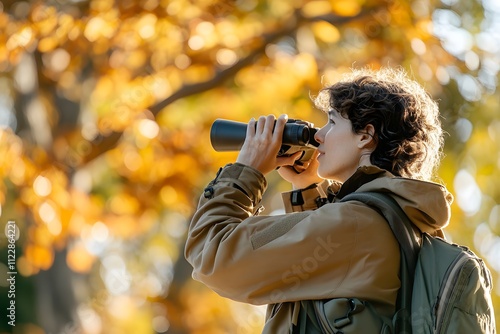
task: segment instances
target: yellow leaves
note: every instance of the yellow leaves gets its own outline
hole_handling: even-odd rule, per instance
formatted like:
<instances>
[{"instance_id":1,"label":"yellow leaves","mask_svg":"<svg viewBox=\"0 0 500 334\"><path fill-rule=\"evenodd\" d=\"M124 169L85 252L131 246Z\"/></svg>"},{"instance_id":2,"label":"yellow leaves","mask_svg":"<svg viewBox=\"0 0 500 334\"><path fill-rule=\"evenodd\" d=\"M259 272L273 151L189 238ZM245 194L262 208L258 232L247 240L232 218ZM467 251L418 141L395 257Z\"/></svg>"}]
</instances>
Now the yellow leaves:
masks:
<instances>
[{"instance_id":1,"label":"yellow leaves","mask_svg":"<svg viewBox=\"0 0 500 334\"><path fill-rule=\"evenodd\" d=\"M362 8L362 4L365 2L362 0L331 0L332 9L335 14L342 16L353 16L358 15Z\"/></svg>"},{"instance_id":2,"label":"yellow leaves","mask_svg":"<svg viewBox=\"0 0 500 334\"><path fill-rule=\"evenodd\" d=\"M310 1L303 5L302 10L303 14L308 17L311 17L323 15L327 15L333 13L340 16L353 16L357 15L361 11L364 0L316 0L314 1Z\"/></svg>"},{"instance_id":3,"label":"yellow leaves","mask_svg":"<svg viewBox=\"0 0 500 334\"><path fill-rule=\"evenodd\" d=\"M120 73L116 73L115 76L121 76L117 78L122 80L114 80L113 76L104 76L99 79L95 84L95 88L91 96L92 102L97 104L103 99L110 96L113 92L115 88L115 81L117 85L124 80L129 78L123 78L123 75Z\"/></svg>"},{"instance_id":4,"label":"yellow leaves","mask_svg":"<svg viewBox=\"0 0 500 334\"><path fill-rule=\"evenodd\" d=\"M103 209L102 208L104 204L102 200L95 196L89 196L89 194L83 193L73 188L70 193L72 206L74 214L70 219L70 228L73 228L74 232L78 233L82 229L86 222L94 221L98 219L102 213Z\"/></svg>"},{"instance_id":5,"label":"yellow leaves","mask_svg":"<svg viewBox=\"0 0 500 334\"><path fill-rule=\"evenodd\" d=\"M67 36L68 30L72 28L73 21L69 15L65 15L63 16L58 13L54 7L51 7L40 4L34 8L32 13L33 25L32 25L36 32L39 39L38 45L38 49L43 53L51 51L55 49L66 40ZM62 22L63 27L60 26Z\"/></svg>"},{"instance_id":6,"label":"yellow leaves","mask_svg":"<svg viewBox=\"0 0 500 334\"><path fill-rule=\"evenodd\" d=\"M190 20L199 16L202 10L202 9L194 5L190 1L184 0L161 0L161 6L167 9L167 14L169 15L178 17L179 20Z\"/></svg>"},{"instance_id":7,"label":"yellow leaves","mask_svg":"<svg viewBox=\"0 0 500 334\"><path fill-rule=\"evenodd\" d=\"M142 119L144 114L152 114L146 108L154 104L159 97L163 97L171 91L169 81L163 75L140 77L130 81L129 74L121 69L111 72L109 76L104 76L97 84L97 88L93 93L91 97L91 104L95 106L95 113L100 117L97 121L99 129L101 133L108 133L112 131L122 132L125 129L132 126L138 120Z\"/></svg>"},{"instance_id":8,"label":"yellow leaves","mask_svg":"<svg viewBox=\"0 0 500 334\"><path fill-rule=\"evenodd\" d=\"M68 224L71 216L70 212L73 207L71 200L66 188L67 183L66 176L57 169L53 168L43 172L35 177L33 184L31 189L24 189L22 195L22 201L28 206L32 208L36 226L32 241L36 244L41 244L41 242L50 242L51 247L63 245L65 242ZM42 233L49 233L50 237L39 238L35 237ZM31 264L35 266L40 265L36 263Z\"/></svg>"},{"instance_id":9,"label":"yellow leaves","mask_svg":"<svg viewBox=\"0 0 500 334\"><path fill-rule=\"evenodd\" d=\"M293 67L295 70L295 74L300 78L307 82L308 81L312 81L317 79L318 68L317 65L316 60L312 54L306 53L299 53L293 60Z\"/></svg>"},{"instance_id":10,"label":"yellow leaves","mask_svg":"<svg viewBox=\"0 0 500 334\"><path fill-rule=\"evenodd\" d=\"M276 0L274 1L269 1L267 4L270 12L274 15L278 17L285 17L290 15L294 9L293 5L294 5L293 1L285 0Z\"/></svg>"},{"instance_id":11,"label":"yellow leaves","mask_svg":"<svg viewBox=\"0 0 500 334\"><path fill-rule=\"evenodd\" d=\"M0 161L0 179L7 177L15 184L20 185L25 182L25 176L27 167L23 155L23 145L21 139L14 134L11 130L4 129L0 129L0 155L2 158Z\"/></svg>"},{"instance_id":12,"label":"yellow leaves","mask_svg":"<svg viewBox=\"0 0 500 334\"><path fill-rule=\"evenodd\" d=\"M228 66L232 65L238 61L238 55L233 50L224 48L217 51L216 56L217 63L223 66Z\"/></svg>"},{"instance_id":13,"label":"yellow leaves","mask_svg":"<svg viewBox=\"0 0 500 334\"><path fill-rule=\"evenodd\" d=\"M231 319L225 316L229 311L229 303L227 299L223 299L213 292L205 289L201 291L187 295L184 298L187 310L185 315L186 321L192 333L201 333L201 329L208 333L217 333L217 323L225 320L222 318L226 318L225 321L231 321Z\"/></svg>"},{"instance_id":14,"label":"yellow leaves","mask_svg":"<svg viewBox=\"0 0 500 334\"><path fill-rule=\"evenodd\" d=\"M310 100L305 98L300 98L302 99L297 100L293 106L293 108L290 113L291 115L295 115L294 117L312 122L314 121L314 116L316 116L312 114L313 109L312 104ZM322 124L315 124L316 127L324 125Z\"/></svg>"},{"instance_id":15,"label":"yellow leaves","mask_svg":"<svg viewBox=\"0 0 500 334\"><path fill-rule=\"evenodd\" d=\"M42 56L43 61L46 68L46 70L50 70L54 73L60 73L64 71L68 66L70 64L71 56L65 49L57 48L51 52L48 52ZM39 44L39 48L42 46ZM51 47L50 49L55 49Z\"/></svg>"},{"instance_id":16,"label":"yellow leaves","mask_svg":"<svg viewBox=\"0 0 500 334\"><path fill-rule=\"evenodd\" d=\"M265 312L265 306L255 307L256 306L231 301L222 297L196 283L186 285L187 289L183 289L181 297L185 308L183 316L189 333L210 334L215 334L225 332L225 329L230 328L232 333L252 333L257 334L262 332L262 328L264 324Z\"/></svg>"},{"instance_id":17,"label":"yellow leaves","mask_svg":"<svg viewBox=\"0 0 500 334\"><path fill-rule=\"evenodd\" d=\"M58 213L58 207L51 201L43 201L35 207L37 215L41 222L47 224L49 230L52 234L56 235L60 232L60 228L56 230L57 226L57 222L59 214Z\"/></svg>"},{"instance_id":18,"label":"yellow leaves","mask_svg":"<svg viewBox=\"0 0 500 334\"><path fill-rule=\"evenodd\" d=\"M213 33L214 29L214 25L210 22L206 21L200 21L196 26L194 30L188 40L187 44L192 51L198 51L204 49L209 49L216 45L217 41L216 37Z\"/></svg>"},{"instance_id":19,"label":"yellow leaves","mask_svg":"<svg viewBox=\"0 0 500 334\"><path fill-rule=\"evenodd\" d=\"M178 199L178 197L177 192L175 188L169 185L165 185L165 186L161 188L160 193L159 193L164 205L168 207L173 206L177 203Z\"/></svg>"},{"instance_id":20,"label":"yellow leaves","mask_svg":"<svg viewBox=\"0 0 500 334\"><path fill-rule=\"evenodd\" d=\"M412 10L409 2L398 0L393 2L389 8L391 16L392 21L394 26L406 27L410 28L413 24L410 14Z\"/></svg>"},{"instance_id":21,"label":"yellow leaves","mask_svg":"<svg viewBox=\"0 0 500 334\"><path fill-rule=\"evenodd\" d=\"M214 69L212 66L202 65L195 65L193 64L186 69L183 73L183 81L187 84L192 84L197 83L208 80L213 77L214 73Z\"/></svg>"},{"instance_id":22,"label":"yellow leaves","mask_svg":"<svg viewBox=\"0 0 500 334\"><path fill-rule=\"evenodd\" d=\"M47 6L42 4L37 4L39 5L35 6L31 14L32 19L33 21L33 25L38 32L42 36L46 36L52 33L58 24L58 14L56 8L51 6Z\"/></svg>"},{"instance_id":23,"label":"yellow leaves","mask_svg":"<svg viewBox=\"0 0 500 334\"><path fill-rule=\"evenodd\" d=\"M48 270L53 263L54 257L54 252L52 248L48 247L41 246L36 244L29 244L25 247L24 256L28 262L32 264L37 272L37 269Z\"/></svg>"},{"instance_id":24,"label":"yellow leaves","mask_svg":"<svg viewBox=\"0 0 500 334\"><path fill-rule=\"evenodd\" d=\"M155 36L156 32L155 26L157 21L157 17L150 13L148 13L139 18L139 19L136 24L136 27L137 31L141 37L141 38L146 40Z\"/></svg>"},{"instance_id":25,"label":"yellow leaves","mask_svg":"<svg viewBox=\"0 0 500 334\"><path fill-rule=\"evenodd\" d=\"M66 256L66 262L69 268L73 271L77 273L88 273L92 267L95 260L95 256L89 253L82 242L77 242L76 244L70 247Z\"/></svg>"},{"instance_id":26,"label":"yellow leaves","mask_svg":"<svg viewBox=\"0 0 500 334\"><path fill-rule=\"evenodd\" d=\"M329 23L322 21L312 24L311 28L315 35L316 36L321 40L326 43L333 43L337 42L340 38L340 33L337 28Z\"/></svg>"},{"instance_id":27,"label":"yellow leaves","mask_svg":"<svg viewBox=\"0 0 500 334\"><path fill-rule=\"evenodd\" d=\"M302 11L304 15L308 17L312 17L321 15L325 15L330 14L332 10L332 6L329 0L316 0L314 1L310 1L306 3L302 6Z\"/></svg>"},{"instance_id":28,"label":"yellow leaves","mask_svg":"<svg viewBox=\"0 0 500 334\"><path fill-rule=\"evenodd\" d=\"M272 67L266 68L254 68L250 70L240 72L237 76L237 80L240 85L246 89L256 93L255 101L265 104L271 102L277 106L279 101L288 102L290 98L302 92L304 88L304 84L308 84L316 79L318 70L315 58L311 55L307 53L301 53L292 57L285 54L281 55L277 53ZM271 110L265 111L270 112Z\"/></svg>"},{"instance_id":29,"label":"yellow leaves","mask_svg":"<svg viewBox=\"0 0 500 334\"><path fill-rule=\"evenodd\" d=\"M152 327L154 325L154 321L152 321L153 315L152 315L149 307L137 307L137 301L133 297L127 296L115 296L109 300L109 306L107 310L111 316L109 320L113 321L113 329L115 333L131 334L140 333L151 333L155 332ZM168 327L161 327L164 332Z\"/></svg>"},{"instance_id":30,"label":"yellow leaves","mask_svg":"<svg viewBox=\"0 0 500 334\"><path fill-rule=\"evenodd\" d=\"M139 211L140 207L139 202L132 196L128 194L124 193L118 193L109 200L108 204L111 212L117 215L130 215L135 214Z\"/></svg>"},{"instance_id":31,"label":"yellow leaves","mask_svg":"<svg viewBox=\"0 0 500 334\"><path fill-rule=\"evenodd\" d=\"M51 51L57 48L59 42L56 38L51 36L52 37L46 37L39 40L38 47L39 51L42 52L42 53Z\"/></svg>"},{"instance_id":32,"label":"yellow leaves","mask_svg":"<svg viewBox=\"0 0 500 334\"><path fill-rule=\"evenodd\" d=\"M115 3L114 1L110 0L94 0L96 1L91 1L90 4L91 9L96 12L106 12L112 9Z\"/></svg>"},{"instance_id":33,"label":"yellow leaves","mask_svg":"<svg viewBox=\"0 0 500 334\"><path fill-rule=\"evenodd\" d=\"M85 37L91 42L95 42L101 39L109 39L113 37L116 31L118 23L117 19L112 11L111 14L101 15L103 16L97 16L90 18L85 27L83 33Z\"/></svg>"},{"instance_id":34,"label":"yellow leaves","mask_svg":"<svg viewBox=\"0 0 500 334\"><path fill-rule=\"evenodd\" d=\"M100 323L96 328L115 330L115 323L120 322L120 332L151 332L151 325L167 319L147 314L148 307L137 317L137 305L148 305L144 298L160 296L171 273L172 262L181 255L177 243L185 234L186 222L202 187L214 176L217 167L236 159L237 153L216 153L209 144L209 124L219 117L244 121L260 115L288 113L292 118L315 119L309 96L317 93L322 80L333 82L353 64L378 66L389 61L408 64L418 73L423 59L433 74L437 65L447 67L450 61L430 37L431 16L415 17L407 2L397 0L386 3L376 12L370 12L346 25L306 20L317 15L349 17L360 13L365 0L271 1L227 1L151 0L147 2L92 0L89 9L76 5L70 15L41 3L35 4L26 21L0 12L0 70L11 69L21 53L38 49L42 59L43 89L54 90L82 105L81 124L67 130L71 133L55 139L50 151L38 149L26 151L19 137L0 129L0 177L9 179L2 191L14 203L1 203L4 210L22 209L20 216L33 215L20 231L26 236L25 253L18 261L20 274L29 276L52 265L54 249L67 246L67 264L74 272L87 273L99 268L96 262L115 245L125 242L137 250L139 260L127 258L127 250L119 249L125 267L137 276L126 292L135 297L119 295L100 300L101 310L93 315ZM236 328L247 333L258 331L262 323L255 320L252 326L243 324L255 313L233 306L211 293L200 292L190 285L185 316L193 333L215 333ZM215 72L233 65L259 45L262 36L269 36L282 27L294 24L291 13L294 8L303 11L298 33L288 33L270 44L255 62L214 89L176 101L154 117L147 109L188 84L204 82L213 78ZM113 131L124 132L120 142L104 156L85 166L81 165L91 148L90 140L100 140L99 133L107 135ZM471 156L477 165L478 185L495 190L495 182L487 182L500 163L493 145L486 163L478 163L483 157ZM499 124L491 124L487 140L484 134L474 139L469 149L484 149L484 143L498 143ZM162 264L167 278L155 274L149 261ZM452 183L455 164L449 163L443 172ZM55 113L50 115L50 124L56 125ZM139 244L153 235L155 240ZM107 314L103 308L115 310Z\"/></svg>"},{"instance_id":35,"label":"yellow leaves","mask_svg":"<svg viewBox=\"0 0 500 334\"><path fill-rule=\"evenodd\" d=\"M215 28L220 40L221 45L230 49L237 49L241 44L241 37L247 37L238 35L239 31L234 23L226 20L221 20L215 24Z\"/></svg>"},{"instance_id":36,"label":"yellow leaves","mask_svg":"<svg viewBox=\"0 0 500 334\"><path fill-rule=\"evenodd\" d=\"M26 256L22 255L17 259L17 263L16 264L18 272L25 277L29 277L30 276L38 273L39 269L32 266L30 262L27 260Z\"/></svg>"},{"instance_id":37,"label":"yellow leaves","mask_svg":"<svg viewBox=\"0 0 500 334\"><path fill-rule=\"evenodd\" d=\"M105 220L107 225L112 233L112 235L118 238L127 240L132 238L137 237L138 233L141 229L141 227L136 217L127 215L116 216L112 215L107 215L109 216L105 216L103 220Z\"/></svg>"},{"instance_id":38,"label":"yellow leaves","mask_svg":"<svg viewBox=\"0 0 500 334\"><path fill-rule=\"evenodd\" d=\"M7 50L14 50L18 48L26 48L31 44L33 43L34 39L34 33L33 29L29 26L24 26L24 27L20 29L15 33L8 38L6 45Z\"/></svg>"},{"instance_id":39,"label":"yellow leaves","mask_svg":"<svg viewBox=\"0 0 500 334\"><path fill-rule=\"evenodd\" d=\"M81 33L81 23L72 16L68 14L59 14L59 25L55 32L55 34L60 40L64 40L66 38L70 40L75 40Z\"/></svg>"},{"instance_id":40,"label":"yellow leaves","mask_svg":"<svg viewBox=\"0 0 500 334\"><path fill-rule=\"evenodd\" d=\"M136 124L136 126L134 126L134 131L136 134L136 139L137 137L140 141L140 137L141 137L147 140L148 139L153 139L159 135L160 129L158 125L154 120L148 119L140 119ZM137 144L140 148L146 146L147 142L148 141L144 141Z\"/></svg>"},{"instance_id":41,"label":"yellow leaves","mask_svg":"<svg viewBox=\"0 0 500 334\"><path fill-rule=\"evenodd\" d=\"M13 33L9 34L9 38L5 44L7 51L15 53L22 49L30 50L35 44L42 53L51 51L55 49L69 38L74 39L79 35L78 25L71 15L58 13L54 7L44 5L40 3L35 5L31 13L31 21L19 23L15 22L7 22L7 30L14 29Z\"/></svg>"},{"instance_id":42,"label":"yellow leaves","mask_svg":"<svg viewBox=\"0 0 500 334\"><path fill-rule=\"evenodd\" d=\"M99 111L102 115L100 119L97 120L97 124L99 132L106 135L109 135L113 132L123 132L131 124L138 114L142 113L142 109L138 110L134 108L127 103L120 100L116 100L102 107ZM136 102L140 102L138 99Z\"/></svg>"}]
</instances>

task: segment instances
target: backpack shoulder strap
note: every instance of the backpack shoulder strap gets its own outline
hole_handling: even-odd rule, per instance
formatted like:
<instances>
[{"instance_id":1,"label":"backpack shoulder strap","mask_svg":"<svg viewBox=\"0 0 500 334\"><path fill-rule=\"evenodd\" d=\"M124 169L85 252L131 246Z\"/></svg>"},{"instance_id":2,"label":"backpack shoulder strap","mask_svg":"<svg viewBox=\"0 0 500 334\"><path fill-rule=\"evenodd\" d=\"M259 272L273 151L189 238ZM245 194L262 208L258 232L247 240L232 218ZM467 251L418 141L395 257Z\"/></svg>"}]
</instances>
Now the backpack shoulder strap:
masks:
<instances>
[{"instance_id":1,"label":"backpack shoulder strap","mask_svg":"<svg viewBox=\"0 0 500 334\"><path fill-rule=\"evenodd\" d=\"M389 194L380 192L354 192L342 198L340 202L351 201L359 201L371 207L384 217L388 223L400 246L401 256L401 264L400 271L401 287L399 291L394 319L395 333L411 333L411 303L414 277L416 265L420 248L419 242L412 225L411 221L399 205Z\"/></svg>"},{"instance_id":2,"label":"backpack shoulder strap","mask_svg":"<svg viewBox=\"0 0 500 334\"><path fill-rule=\"evenodd\" d=\"M412 222L394 199L389 194L380 192L354 192L342 198L342 202L355 200L364 203L380 213L385 218L399 243L401 251L407 262L411 277L413 277L414 271L416 264L420 247L418 239L412 226Z\"/></svg>"}]
</instances>

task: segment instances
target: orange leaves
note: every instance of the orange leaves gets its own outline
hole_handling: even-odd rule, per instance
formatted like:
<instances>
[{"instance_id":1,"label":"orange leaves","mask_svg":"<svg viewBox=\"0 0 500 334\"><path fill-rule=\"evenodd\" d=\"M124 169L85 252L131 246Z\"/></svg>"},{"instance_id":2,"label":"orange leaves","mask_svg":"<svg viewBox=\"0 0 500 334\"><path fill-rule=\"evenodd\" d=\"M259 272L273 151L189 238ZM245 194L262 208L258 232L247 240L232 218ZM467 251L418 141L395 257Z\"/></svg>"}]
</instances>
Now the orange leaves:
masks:
<instances>
[{"instance_id":1,"label":"orange leaves","mask_svg":"<svg viewBox=\"0 0 500 334\"><path fill-rule=\"evenodd\" d=\"M53 248L45 246L41 246L36 244L30 244L25 247L24 256L26 262L30 264L30 269L26 268L31 274L35 274L40 270L47 270L52 266L54 258L54 253Z\"/></svg>"},{"instance_id":2,"label":"orange leaves","mask_svg":"<svg viewBox=\"0 0 500 334\"><path fill-rule=\"evenodd\" d=\"M333 43L337 42L340 38L340 33L338 29L334 26L326 22L322 21L319 22L315 23L314 23L311 27L314 34L316 36L322 41L326 43Z\"/></svg>"},{"instance_id":3,"label":"orange leaves","mask_svg":"<svg viewBox=\"0 0 500 334\"><path fill-rule=\"evenodd\" d=\"M247 120L253 116L258 116L262 114L289 112L289 104L296 98L303 96L307 97L309 87L314 87L318 85L318 69L316 60L310 53L301 53L293 56L282 53L278 46L270 46L268 51L273 58L272 63L268 66L256 66L250 69L244 70L237 74L236 78L237 84L242 88L241 96L244 97L243 107L246 112L250 112ZM238 105L238 101L234 104L221 106L221 108L230 108Z\"/></svg>"},{"instance_id":4,"label":"orange leaves","mask_svg":"<svg viewBox=\"0 0 500 334\"><path fill-rule=\"evenodd\" d=\"M5 129L0 129L0 155L2 158L0 161L0 179L8 177L16 184L22 184L25 180L25 174L26 168L22 154L23 147L22 142L12 131Z\"/></svg>"},{"instance_id":5,"label":"orange leaves","mask_svg":"<svg viewBox=\"0 0 500 334\"><path fill-rule=\"evenodd\" d=\"M330 0L332 7L333 12L336 14L343 16L354 16L360 13L360 12L365 1L363 0Z\"/></svg>"},{"instance_id":6,"label":"orange leaves","mask_svg":"<svg viewBox=\"0 0 500 334\"><path fill-rule=\"evenodd\" d=\"M40 36L46 36L51 34L58 24L58 14L56 8L51 6L47 6L40 3L32 8L31 17L34 26L38 32Z\"/></svg>"},{"instance_id":7,"label":"orange leaves","mask_svg":"<svg viewBox=\"0 0 500 334\"><path fill-rule=\"evenodd\" d=\"M307 17L312 17L321 15L325 15L331 13L332 9L332 4L327 0L316 0L314 1L308 1L303 5L301 9L303 14Z\"/></svg>"},{"instance_id":8,"label":"orange leaves","mask_svg":"<svg viewBox=\"0 0 500 334\"><path fill-rule=\"evenodd\" d=\"M240 333L261 333L264 324L265 312L265 306L259 307L241 303L237 303L229 301L206 289L201 289L198 283L185 285L192 291L183 290L182 300L186 308L184 318L185 325L189 333L210 334L216 334L225 331L221 328L232 328L231 332Z\"/></svg>"},{"instance_id":9,"label":"orange leaves","mask_svg":"<svg viewBox=\"0 0 500 334\"><path fill-rule=\"evenodd\" d=\"M238 152L218 153L209 144L209 126L218 117L245 122L260 115L288 113L291 118L302 118L322 125L324 114L314 111L309 99L325 84L332 83L351 66L401 65L411 69L435 95L446 90L461 68L458 59L446 52L432 35L432 9L427 2L346 0L206 1L170 0L129 1L98 0L85 5L53 2L54 6L23 3L28 9L23 15L0 11L0 85L6 81L12 102L4 106L25 117L23 93L32 92L45 105L37 111L46 113L53 141L43 148L30 146L11 131L0 130L0 180L0 204L4 214L17 213L24 251L18 262L20 274L28 276L51 267L55 250L67 247L67 267L76 272L93 274L92 279L103 283L107 296L96 301L101 309L80 308L88 332L105 331L119 323L125 333L134 321L142 328L163 328L186 321L192 333L229 331L258 332L262 324L258 313L227 303L191 284L182 294L188 311L174 319L166 310L151 312L148 298L162 296L172 277L173 263L182 253L178 245L185 232L187 222L202 188L214 175L218 167L235 160ZM474 153L466 153L476 166L478 186L495 194L496 182L488 181L498 165L493 145L487 160ZM28 91L9 78L26 51L37 68L32 74L19 70ZM484 74L490 58L486 58L476 49L466 54L463 68L474 69ZM81 108L73 123L66 121L71 112L60 102L63 96ZM450 183L461 158L452 154L454 162L443 172ZM18 120L18 135L36 137L37 133L22 122ZM476 151L486 139L472 135L467 150ZM451 94L454 104L446 109L464 113L460 100ZM496 102L493 98L490 108L495 116ZM136 304L145 309L138 315ZM497 127L490 126L489 132L495 133ZM120 314L131 315L126 321Z\"/></svg>"},{"instance_id":10,"label":"orange leaves","mask_svg":"<svg viewBox=\"0 0 500 334\"><path fill-rule=\"evenodd\" d=\"M315 0L313 1L309 1L304 4L302 8L303 14L307 17L312 17L322 15L326 15L333 14L341 16L354 16L360 13L362 9L362 5L366 2L363 0Z\"/></svg>"},{"instance_id":11,"label":"orange leaves","mask_svg":"<svg viewBox=\"0 0 500 334\"><path fill-rule=\"evenodd\" d=\"M29 47L33 43L34 39L34 33L33 29L29 26L24 26L15 33L10 36L5 45L8 51L13 51L20 48L24 48Z\"/></svg>"},{"instance_id":12,"label":"orange leaves","mask_svg":"<svg viewBox=\"0 0 500 334\"><path fill-rule=\"evenodd\" d=\"M140 208L138 200L132 196L126 193L119 193L109 199L108 203L109 209L113 214L120 215L130 215L137 214Z\"/></svg>"},{"instance_id":13,"label":"orange leaves","mask_svg":"<svg viewBox=\"0 0 500 334\"><path fill-rule=\"evenodd\" d=\"M121 143L118 147L107 154L107 161L120 174L128 179L143 185L147 189L153 189L157 191L162 204L186 212L190 204L189 196L190 192L188 185L191 184L190 178L195 177L200 168L199 163L193 155L181 153L182 146L190 143L183 139L176 141L175 136L182 136L181 132L161 133L157 123L148 119L139 119L125 136L127 140ZM132 197L123 193L111 199L108 203L110 210L118 214L135 214L138 209L138 202ZM176 142L180 145L176 147ZM144 203L140 205L149 205Z\"/></svg>"},{"instance_id":14,"label":"orange leaves","mask_svg":"<svg viewBox=\"0 0 500 334\"><path fill-rule=\"evenodd\" d=\"M83 274L88 273L91 269L95 261L95 256L89 253L89 252L84 246L82 242L78 242L74 245L69 247L68 252L66 258L66 262L68 266L72 271Z\"/></svg>"},{"instance_id":15,"label":"orange leaves","mask_svg":"<svg viewBox=\"0 0 500 334\"><path fill-rule=\"evenodd\" d=\"M100 41L104 44L104 40L110 39L115 35L118 23L117 16L118 13L114 11L110 11L103 15L91 17L87 22L83 34L88 41L92 42L96 42Z\"/></svg>"}]
</instances>

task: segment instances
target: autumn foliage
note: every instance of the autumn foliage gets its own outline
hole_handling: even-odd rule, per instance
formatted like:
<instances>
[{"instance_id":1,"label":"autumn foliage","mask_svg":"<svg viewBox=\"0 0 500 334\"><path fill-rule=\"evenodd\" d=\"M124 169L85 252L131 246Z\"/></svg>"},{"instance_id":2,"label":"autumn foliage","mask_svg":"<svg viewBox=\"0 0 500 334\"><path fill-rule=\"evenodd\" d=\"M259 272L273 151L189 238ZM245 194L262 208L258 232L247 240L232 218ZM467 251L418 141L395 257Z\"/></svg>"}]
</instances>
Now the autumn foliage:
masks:
<instances>
[{"instance_id":1,"label":"autumn foliage","mask_svg":"<svg viewBox=\"0 0 500 334\"><path fill-rule=\"evenodd\" d=\"M59 1L4 1L0 6L0 186L1 226L14 219L18 228L16 271L35 301L18 303L19 325L16 333L191 333L259 333L265 309L226 301L192 280L182 254L186 226L201 191L220 166L234 160L235 153L215 153L209 142L210 124L219 117L245 122L260 115L283 113L321 125L325 117L314 109L309 98L352 67L403 66L439 101L447 133L446 154L439 176L457 196L449 236L456 242L467 244L486 259L497 281L500 268L500 181L496 176L499 170L500 128L496 84L500 67L500 51L491 47L495 37L491 31L493 12L489 7L463 0L436 2L392 0L308 0L238 1L225 0ZM288 187L272 175L269 192L276 193ZM280 209L280 203L271 195L265 199L267 212ZM0 331L13 331L1 320ZM494 299L498 303L500 291L496 287ZM0 275L7 271L1 259ZM7 246L5 239L0 239L0 249ZM60 284L56 277L71 284Z\"/></svg>"}]
</instances>

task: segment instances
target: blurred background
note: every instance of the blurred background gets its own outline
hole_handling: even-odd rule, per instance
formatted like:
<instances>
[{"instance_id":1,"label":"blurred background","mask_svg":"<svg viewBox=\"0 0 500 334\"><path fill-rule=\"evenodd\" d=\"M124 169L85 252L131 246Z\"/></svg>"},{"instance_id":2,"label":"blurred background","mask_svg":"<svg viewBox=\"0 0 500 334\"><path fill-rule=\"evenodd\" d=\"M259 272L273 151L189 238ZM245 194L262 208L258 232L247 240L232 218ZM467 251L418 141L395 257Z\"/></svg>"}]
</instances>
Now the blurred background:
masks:
<instances>
[{"instance_id":1,"label":"blurred background","mask_svg":"<svg viewBox=\"0 0 500 334\"><path fill-rule=\"evenodd\" d=\"M452 222L447 231L450 240L470 247L487 262L494 279L493 296L499 324L500 305L500 96L497 90L500 66L500 2L496 0L271 0L144 0L79 0L1 1L0 15L0 227L6 231L0 234L0 333L87 333L259 333L263 325L264 307L247 305L223 299L191 279L191 269L183 257L186 228L203 187L212 179L218 167L235 160L236 153L216 153L209 144L209 129L215 119L224 118L245 122L255 116L284 113L322 126L327 117L312 107L310 100L325 84L332 83L352 67L403 66L439 101L446 132L445 157L439 171L439 179L455 196ZM272 173L264 203L267 214L282 210L279 193L290 189ZM8 297L13 288L8 280L15 268L15 299ZM6 310L15 300L15 327ZM9 245L15 245L15 261L8 260ZM8 221L15 221L15 237L7 238L12 225Z\"/></svg>"}]
</instances>

